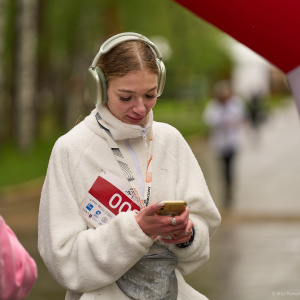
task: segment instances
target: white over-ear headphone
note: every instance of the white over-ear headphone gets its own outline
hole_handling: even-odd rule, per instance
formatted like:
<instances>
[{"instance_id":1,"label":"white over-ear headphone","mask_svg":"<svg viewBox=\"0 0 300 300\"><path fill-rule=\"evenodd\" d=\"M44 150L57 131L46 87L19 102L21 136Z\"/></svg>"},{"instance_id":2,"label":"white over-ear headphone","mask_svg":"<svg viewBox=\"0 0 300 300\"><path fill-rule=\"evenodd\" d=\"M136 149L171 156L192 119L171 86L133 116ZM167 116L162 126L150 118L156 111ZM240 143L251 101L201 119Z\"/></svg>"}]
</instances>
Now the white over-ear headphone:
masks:
<instances>
[{"instance_id":1,"label":"white over-ear headphone","mask_svg":"<svg viewBox=\"0 0 300 300\"><path fill-rule=\"evenodd\" d=\"M98 61L102 54L106 53L116 46L126 41L136 40L140 40L148 45L154 53L159 71L157 97L161 95L163 91L166 77L166 71L165 66L162 60L162 56L159 50L156 45L143 35L137 33L129 32L125 32L111 37L102 44L99 51L93 61L91 66L88 70L88 87L90 95L95 104L98 104L107 102L107 86L104 74L100 67L97 65Z\"/></svg>"}]
</instances>

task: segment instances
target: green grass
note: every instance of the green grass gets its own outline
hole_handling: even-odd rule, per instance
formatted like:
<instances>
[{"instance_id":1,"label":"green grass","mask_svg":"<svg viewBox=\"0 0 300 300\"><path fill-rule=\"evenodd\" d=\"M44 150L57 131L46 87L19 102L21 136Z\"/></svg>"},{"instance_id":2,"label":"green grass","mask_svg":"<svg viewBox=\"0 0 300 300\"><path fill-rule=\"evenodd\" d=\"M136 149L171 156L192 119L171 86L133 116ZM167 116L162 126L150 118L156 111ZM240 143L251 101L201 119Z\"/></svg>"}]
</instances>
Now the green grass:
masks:
<instances>
[{"instance_id":1,"label":"green grass","mask_svg":"<svg viewBox=\"0 0 300 300\"><path fill-rule=\"evenodd\" d=\"M203 123L202 116L203 111L204 101L200 102L186 101L179 102L163 100L159 100L154 108L154 120L167 123L173 126L179 130L183 136L187 137L188 136L196 133L205 134L206 128Z\"/></svg>"},{"instance_id":2,"label":"green grass","mask_svg":"<svg viewBox=\"0 0 300 300\"><path fill-rule=\"evenodd\" d=\"M47 140L42 141L37 141L35 147L28 153L24 154L17 150L14 143L10 142L3 145L0 157L1 170L0 175L0 188L1 188L35 179L40 177L45 176L50 155L54 142L54 140Z\"/></svg>"}]
</instances>

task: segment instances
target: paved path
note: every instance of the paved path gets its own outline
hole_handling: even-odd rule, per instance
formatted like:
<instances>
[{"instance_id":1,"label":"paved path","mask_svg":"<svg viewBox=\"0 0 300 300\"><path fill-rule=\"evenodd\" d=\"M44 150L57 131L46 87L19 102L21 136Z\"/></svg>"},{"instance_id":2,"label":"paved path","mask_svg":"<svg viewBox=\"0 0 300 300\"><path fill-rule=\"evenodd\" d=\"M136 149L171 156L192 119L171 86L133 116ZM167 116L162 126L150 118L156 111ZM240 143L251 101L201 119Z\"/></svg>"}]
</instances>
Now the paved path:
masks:
<instances>
[{"instance_id":1,"label":"paved path","mask_svg":"<svg viewBox=\"0 0 300 300\"><path fill-rule=\"evenodd\" d=\"M249 127L245 127L244 133L244 137L241 149L236 161L236 177L235 202L232 212L242 214L269 215L280 216L289 215L300 215L300 205L297 205L300 196L300 186L299 182L300 170L300 119L297 111L294 102L290 100L283 109L279 109L273 113L262 127L258 133L253 132ZM205 176L207 180L211 193L218 207L222 210L222 185L219 166L211 150L207 144L198 143L194 139L191 144L203 170Z\"/></svg>"},{"instance_id":2,"label":"paved path","mask_svg":"<svg viewBox=\"0 0 300 300\"><path fill-rule=\"evenodd\" d=\"M279 215L287 215L296 214L300 217L300 206L299 204L300 196L300 127L299 116L295 106L294 102L289 102L285 109L276 111L269 119L267 123L261 129L260 135L256 140L251 138L248 133L237 165L238 183L236 198L237 199L235 209L239 212L248 212Z\"/></svg>"},{"instance_id":3,"label":"paved path","mask_svg":"<svg viewBox=\"0 0 300 300\"><path fill-rule=\"evenodd\" d=\"M249 129L245 130L244 143L237 162L237 182L234 206L230 212L222 210L222 184L218 175L218 166L209 148L199 148L193 142L196 155L202 166L212 194L223 216L223 222L211 242L211 257L208 263L186 278L192 285L213 300L237 300L300 299L300 203L300 133L299 118L294 102L290 102L285 108L274 112L262 128L259 136L255 136Z\"/></svg>"}]
</instances>

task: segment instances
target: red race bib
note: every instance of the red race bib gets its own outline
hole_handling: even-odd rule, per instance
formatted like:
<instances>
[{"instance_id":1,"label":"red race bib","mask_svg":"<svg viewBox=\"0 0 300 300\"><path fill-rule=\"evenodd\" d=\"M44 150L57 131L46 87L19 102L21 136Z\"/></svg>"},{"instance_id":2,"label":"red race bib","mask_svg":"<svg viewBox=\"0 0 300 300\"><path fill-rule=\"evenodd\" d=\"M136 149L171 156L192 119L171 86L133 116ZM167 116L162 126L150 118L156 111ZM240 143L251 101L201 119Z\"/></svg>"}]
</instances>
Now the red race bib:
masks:
<instances>
[{"instance_id":1,"label":"red race bib","mask_svg":"<svg viewBox=\"0 0 300 300\"><path fill-rule=\"evenodd\" d=\"M106 224L113 218L121 212L134 211L138 213L140 209L137 198L130 184L109 172L103 172L96 180L85 197L80 204L80 213L89 223L95 227Z\"/></svg>"}]
</instances>

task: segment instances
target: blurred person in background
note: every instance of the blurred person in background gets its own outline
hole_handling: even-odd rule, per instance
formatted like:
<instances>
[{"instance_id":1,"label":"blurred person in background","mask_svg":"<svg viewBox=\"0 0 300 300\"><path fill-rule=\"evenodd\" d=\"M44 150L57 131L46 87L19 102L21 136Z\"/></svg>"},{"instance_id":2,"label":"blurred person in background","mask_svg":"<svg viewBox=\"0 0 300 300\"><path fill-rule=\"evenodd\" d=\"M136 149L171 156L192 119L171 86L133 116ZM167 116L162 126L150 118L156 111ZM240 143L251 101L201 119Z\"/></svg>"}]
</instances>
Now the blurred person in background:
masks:
<instances>
[{"instance_id":1,"label":"blurred person in background","mask_svg":"<svg viewBox=\"0 0 300 300\"><path fill-rule=\"evenodd\" d=\"M247 118L251 127L252 131L251 132L251 137L253 140L253 145L256 146L260 141L260 130L262 126L267 120L267 109L265 101L263 95L258 92L256 93L252 93L246 100L246 108Z\"/></svg>"},{"instance_id":2,"label":"blurred person in background","mask_svg":"<svg viewBox=\"0 0 300 300\"><path fill-rule=\"evenodd\" d=\"M37 278L37 269L35 261L23 247L10 227L5 222L1 215L0 218L0 300L21 300L27 297Z\"/></svg>"},{"instance_id":3,"label":"blurred person in background","mask_svg":"<svg viewBox=\"0 0 300 300\"><path fill-rule=\"evenodd\" d=\"M89 88L97 107L85 119L57 141L52 151L41 197L39 215L39 251L52 276L67 290L66 300L101 299L163 299L167 300L208 299L186 283L182 275L190 273L206 261L209 256L209 239L220 223L220 215L210 195L201 170L194 155L180 133L170 125L153 121L152 109L163 90L165 71L158 48L144 36L134 33L123 33L110 38L102 45L89 70L90 77ZM136 197L140 210L116 213L110 220L103 219L106 223L100 226L93 226L83 214L80 205L83 199L90 199L89 192L97 185L95 180L103 175L102 171L121 182L128 184ZM185 200L188 206L179 216L160 216L155 212L163 205L163 200ZM98 189L104 188L103 194L99 196L100 206L103 209L104 195L108 192L102 185L98 185ZM103 216L104 210L95 212L94 217ZM93 205L84 205L83 210L91 210ZM112 205L117 206L122 198Z\"/></svg>"},{"instance_id":4,"label":"blurred person in background","mask_svg":"<svg viewBox=\"0 0 300 300\"><path fill-rule=\"evenodd\" d=\"M250 121L251 125L254 130L258 130L260 126L264 119L264 114L263 101L262 96L259 95L259 93L256 93L251 96L248 102L248 117Z\"/></svg>"},{"instance_id":5,"label":"blurred person in background","mask_svg":"<svg viewBox=\"0 0 300 300\"><path fill-rule=\"evenodd\" d=\"M241 98L233 94L230 81L226 80L223 80L216 83L214 87L214 97L207 105L204 111L204 121L210 129L211 144L216 154L220 159L222 166L222 175L224 182L224 205L226 209L231 207L233 199L234 175L234 163L241 141L241 130L245 117L245 105Z\"/></svg>"}]
</instances>

